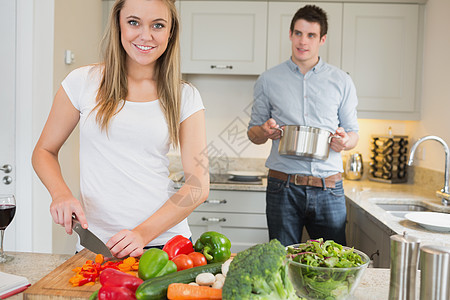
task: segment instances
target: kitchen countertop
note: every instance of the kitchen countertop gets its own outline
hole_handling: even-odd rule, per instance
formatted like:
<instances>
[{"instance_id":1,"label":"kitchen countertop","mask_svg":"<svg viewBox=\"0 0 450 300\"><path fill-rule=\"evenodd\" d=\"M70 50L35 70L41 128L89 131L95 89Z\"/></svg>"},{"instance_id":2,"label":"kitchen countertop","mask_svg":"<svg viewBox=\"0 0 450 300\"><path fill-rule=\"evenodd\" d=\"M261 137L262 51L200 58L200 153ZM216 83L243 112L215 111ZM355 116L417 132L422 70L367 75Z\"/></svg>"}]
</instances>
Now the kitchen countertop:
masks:
<instances>
[{"instance_id":1,"label":"kitchen countertop","mask_svg":"<svg viewBox=\"0 0 450 300\"><path fill-rule=\"evenodd\" d=\"M0 271L26 277L31 284L35 283L71 257L71 255L49 254L21 252L5 252L5 253L15 257L12 261L5 263L0 263ZM23 299L22 293L13 296L7 299Z\"/></svg>"},{"instance_id":2,"label":"kitchen countertop","mask_svg":"<svg viewBox=\"0 0 450 300\"><path fill-rule=\"evenodd\" d=\"M391 184L376 182L368 180L354 181L344 180L344 188L346 197L355 204L367 212L397 234L402 234L406 231L409 234L420 239L422 245L428 244L439 245L450 247L450 232L441 232L428 230L416 223L403 218L393 216L375 204L376 203L414 204L424 206L433 211L446 213L450 213L450 206L443 206L440 199L435 196L435 191L424 186L409 184Z\"/></svg>"},{"instance_id":3,"label":"kitchen countertop","mask_svg":"<svg viewBox=\"0 0 450 300\"><path fill-rule=\"evenodd\" d=\"M390 203L401 204L406 203L424 206L433 211L438 212L450 213L450 206L443 206L440 199L435 196L435 191L427 187L416 184L399 183L393 184L371 181L367 179L362 180L344 180L344 189L346 197L355 204L366 211L397 234L402 234L406 231L407 233L420 239L422 245L428 244L450 246L450 232L443 232L431 231L424 228L416 223L403 218L396 217L388 213L374 203ZM263 183L259 185L233 184L234 183L220 184L211 184L209 189L214 190L245 191L257 191L266 192L267 178L263 178Z\"/></svg>"},{"instance_id":4,"label":"kitchen countertop","mask_svg":"<svg viewBox=\"0 0 450 300\"><path fill-rule=\"evenodd\" d=\"M47 254L18 252L6 252L16 258L12 261L5 264L0 264L0 271L27 277L31 284L33 284L70 258L70 255ZM357 288L354 295L353 300L379 300L388 299L390 273L389 269L382 269L368 268L365 272L358 287ZM23 294L18 294L8 298L9 300L23 299Z\"/></svg>"},{"instance_id":5,"label":"kitchen countertop","mask_svg":"<svg viewBox=\"0 0 450 300\"><path fill-rule=\"evenodd\" d=\"M262 178L262 184L255 184L233 183L223 183L225 184L211 183L210 185L210 189L213 190L219 190L240 191L258 191L265 192L266 190L267 182L267 178Z\"/></svg>"}]
</instances>

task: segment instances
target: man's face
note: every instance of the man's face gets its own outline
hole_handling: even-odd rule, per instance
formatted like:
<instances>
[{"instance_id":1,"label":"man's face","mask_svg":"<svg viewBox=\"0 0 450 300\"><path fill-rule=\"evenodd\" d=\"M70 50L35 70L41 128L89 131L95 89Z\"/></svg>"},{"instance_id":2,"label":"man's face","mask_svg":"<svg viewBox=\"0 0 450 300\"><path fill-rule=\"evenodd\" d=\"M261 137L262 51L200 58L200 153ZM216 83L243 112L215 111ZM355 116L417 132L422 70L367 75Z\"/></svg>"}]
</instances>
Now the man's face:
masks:
<instances>
[{"instance_id":1,"label":"man's face","mask_svg":"<svg viewBox=\"0 0 450 300\"><path fill-rule=\"evenodd\" d=\"M320 38L320 24L316 22L309 22L303 19L298 19L295 23L293 31L290 31L290 39L292 43L292 60L298 65L303 65L312 66L316 64L318 60L319 52L319 48L324 44L326 39L326 35Z\"/></svg>"}]
</instances>

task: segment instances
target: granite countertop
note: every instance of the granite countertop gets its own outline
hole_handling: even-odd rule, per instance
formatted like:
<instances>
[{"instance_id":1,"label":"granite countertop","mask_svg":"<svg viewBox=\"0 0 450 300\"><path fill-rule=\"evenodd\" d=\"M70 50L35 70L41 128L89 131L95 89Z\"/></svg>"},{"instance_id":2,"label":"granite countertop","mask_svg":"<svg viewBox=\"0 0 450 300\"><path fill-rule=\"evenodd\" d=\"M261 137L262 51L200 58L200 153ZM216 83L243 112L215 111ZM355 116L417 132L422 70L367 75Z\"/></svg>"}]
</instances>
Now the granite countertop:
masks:
<instances>
[{"instance_id":1,"label":"granite countertop","mask_svg":"<svg viewBox=\"0 0 450 300\"><path fill-rule=\"evenodd\" d=\"M220 184L214 183L210 184L210 189L213 190L219 190L240 191L258 191L265 192L266 190L267 182L267 178L262 178L262 184L252 184L236 183L232 183Z\"/></svg>"},{"instance_id":2,"label":"granite countertop","mask_svg":"<svg viewBox=\"0 0 450 300\"><path fill-rule=\"evenodd\" d=\"M443 206L440 199L435 196L435 190L427 185L423 185L407 183L401 183L393 184L371 181L366 178L361 180L344 180L344 188L346 197L355 204L363 209L394 232L398 234L402 234L406 231L407 233L417 237L421 240L422 245L429 244L450 246L450 232L429 231L418 224L409 220L391 215L374 203L414 204L426 207L432 211L439 212L450 213L450 206ZM266 192L267 178L263 178L263 182L259 185L238 183L214 184L209 185L211 190L244 191L255 191Z\"/></svg>"},{"instance_id":3,"label":"granite countertop","mask_svg":"<svg viewBox=\"0 0 450 300\"><path fill-rule=\"evenodd\" d=\"M428 244L450 246L450 232L429 231L418 224L409 220L391 215L383 209L376 205L376 203L414 204L426 207L432 211L439 212L450 213L450 206L443 206L440 198L435 196L435 191L426 185L422 185L406 183L389 184L362 179L364 180L344 180L344 188L346 197L351 201L366 211L394 232L398 234L405 232L419 238L422 245ZM259 185L233 184L234 183L220 184L211 184L210 189L213 190L257 191L266 192L267 178L263 178L263 183Z\"/></svg>"},{"instance_id":4,"label":"granite countertop","mask_svg":"<svg viewBox=\"0 0 450 300\"><path fill-rule=\"evenodd\" d=\"M363 209L397 234L402 234L406 231L407 233L420 239L422 245L428 244L450 246L450 232L441 232L428 230L416 223L403 218L397 217L390 214L383 209L376 205L376 203L413 204L423 206L433 211L446 213L450 213L450 206L443 206L440 199L435 196L435 191L425 186L410 184L391 184L376 182L368 180L354 181L344 180L344 188L346 197L355 204Z\"/></svg>"},{"instance_id":5,"label":"granite countertop","mask_svg":"<svg viewBox=\"0 0 450 300\"><path fill-rule=\"evenodd\" d=\"M70 258L70 255L46 254L18 252L8 252L8 254L15 256L14 260L5 264L0 264L0 271L27 277L31 284L33 284ZM389 269L380 269L368 268L365 272L358 287L357 288L353 297L351 298L354 300L381 300L388 299L390 273ZM23 299L23 294L18 294L8 298L9 300Z\"/></svg>"},{"instance_id":6,"label":"granite countertop","mask_svg":"<svg viewBox=\"0 0 450 300\"><path fill-rule=\"evenodd\" d=\"M26 277L31 284L35 283L71 257L71 255L51 254L20 252L5 252L15 258L11 261L6 263L0 263L0 271L3 272ZM23 294L17 294L7 299L15 300L13 299L23 299Z\"/></svg>"}]
</instances>

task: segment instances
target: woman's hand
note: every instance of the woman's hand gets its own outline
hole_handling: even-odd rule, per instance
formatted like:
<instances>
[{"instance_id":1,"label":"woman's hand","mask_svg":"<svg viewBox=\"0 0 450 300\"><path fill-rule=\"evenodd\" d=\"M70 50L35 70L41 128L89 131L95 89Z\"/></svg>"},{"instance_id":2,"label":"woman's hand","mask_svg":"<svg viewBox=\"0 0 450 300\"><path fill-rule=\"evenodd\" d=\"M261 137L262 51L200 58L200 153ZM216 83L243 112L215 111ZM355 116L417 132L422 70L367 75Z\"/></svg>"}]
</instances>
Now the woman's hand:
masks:
<instances>
[{"instance_id":1,"label":"woman's hand","mask_svg":"<svg viewBox=\"0 0 450 300\"><path fill-rule=\"evenodd\" d=\"M64 229L68 234L72 234L72 215L75 215L78 220L84 229L88 228L88 224L85 216L84 211L80 203L76 198L71 195L65 195L65 196L54 197L50 206L50 212L54 222L66 228Z\"/></svg>"},{"instance_id":2,"label":"woman's hand","mask_svg":"<svg viewBox=\"0 0 450 300\"><path fill-rule=\"evenodd\" d=\"M115 257L120 258L127 256L140 257L143 253L143 247L145 246L144 241L141 235L137 231L129 230L122 230L115 235L105 244L110 250Z\"/></svg>"}]
</instances>

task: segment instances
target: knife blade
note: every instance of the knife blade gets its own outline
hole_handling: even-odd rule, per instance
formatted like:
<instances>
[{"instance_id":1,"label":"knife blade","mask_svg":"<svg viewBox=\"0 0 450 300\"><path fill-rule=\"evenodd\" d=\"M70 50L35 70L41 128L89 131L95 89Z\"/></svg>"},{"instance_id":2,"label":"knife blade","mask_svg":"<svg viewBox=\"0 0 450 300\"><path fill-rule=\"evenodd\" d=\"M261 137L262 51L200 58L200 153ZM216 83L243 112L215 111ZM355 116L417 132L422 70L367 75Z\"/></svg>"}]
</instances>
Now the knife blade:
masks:
<instances>
[{"instance_id":1,"label":"knife blade","mask_svg":"<svg viewBox=\"0 0 450 300\"><path fill-rule=\"evenodd\" d=\"M73 216L72 221L72 228L79 236L80 240L80 244L86 248L94 253L98 254L102 254L104 257L111 258L113 257L109 249L97 236L87 229L84 229L79 221Z\"/></svg>"}]
</instances>

